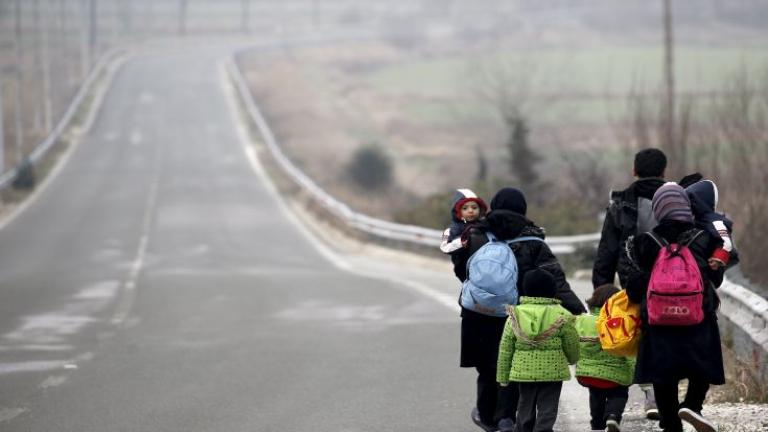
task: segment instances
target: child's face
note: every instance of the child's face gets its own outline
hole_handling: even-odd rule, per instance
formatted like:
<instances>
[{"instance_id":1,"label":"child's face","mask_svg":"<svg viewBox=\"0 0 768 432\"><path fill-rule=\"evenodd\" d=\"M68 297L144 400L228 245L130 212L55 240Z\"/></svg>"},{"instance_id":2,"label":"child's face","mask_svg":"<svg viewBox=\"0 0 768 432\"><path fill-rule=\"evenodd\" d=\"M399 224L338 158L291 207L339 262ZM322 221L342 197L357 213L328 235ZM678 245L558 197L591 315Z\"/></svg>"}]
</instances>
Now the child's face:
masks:
<instances>
[{"instance_id":1,"label":"child's face","mask_svg":"<svg viewBox=\"0 0 768 432\"><path fill-rule=\"evenodd\" d=\"M467 222L476 220L480 215L480 210L479 206L476 202L472 201L468 201L462 205L461 210L461 218Z\"/></svg>"}]
</instances>

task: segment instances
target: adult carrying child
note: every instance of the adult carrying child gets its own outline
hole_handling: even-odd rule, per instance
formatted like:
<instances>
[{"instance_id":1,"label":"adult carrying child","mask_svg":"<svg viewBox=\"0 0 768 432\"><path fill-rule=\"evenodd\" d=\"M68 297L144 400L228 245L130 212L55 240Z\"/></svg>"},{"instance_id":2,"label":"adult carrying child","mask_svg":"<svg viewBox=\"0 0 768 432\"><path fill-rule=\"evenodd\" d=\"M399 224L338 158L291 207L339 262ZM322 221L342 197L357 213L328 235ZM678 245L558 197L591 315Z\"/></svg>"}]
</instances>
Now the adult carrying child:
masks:
<instances>
[{"instance_id":1,"label":"adult carrying child","mask_svg":"<svg viewBox=\"0 0 768 432\"><path fill-rule=\"evenodd\" d=\"M661 419L660 425L665 432L682 432L682 420L693 425L697 432L714 432L716 427L701 414L702 406L710 385L725 384L720 337L716 314L719 301L715 290L723 281L723 268L712 269L706 261L722 243L696 229L689 199L682 187L668 182L657 190L652 201L653 211L659 223L650 233L641 234L634 241L630 250L635 267L628 277L627 294L632 301L641 304L642 333L635 372L635 382L652 382ZM663 294L659 288L662 278L653 276L654 269L662 265L658 260L667 258L671 255L680 263L678 269L690 265L689 259L680 257L689 253L695 263L700 279L701 298L686 305L680 304L677 310L671 305L653 298L655 293ZM690 316L680 322L671 322L668 316L659 320L658 312L665 312L688 314L695 312L701 316ZM688 379L687 393L682 404L678 399L678 384L683 379ZM690 277L684 277L676 295L697 290L681 286L691 282Z\"/></svg>"}]
</instances>

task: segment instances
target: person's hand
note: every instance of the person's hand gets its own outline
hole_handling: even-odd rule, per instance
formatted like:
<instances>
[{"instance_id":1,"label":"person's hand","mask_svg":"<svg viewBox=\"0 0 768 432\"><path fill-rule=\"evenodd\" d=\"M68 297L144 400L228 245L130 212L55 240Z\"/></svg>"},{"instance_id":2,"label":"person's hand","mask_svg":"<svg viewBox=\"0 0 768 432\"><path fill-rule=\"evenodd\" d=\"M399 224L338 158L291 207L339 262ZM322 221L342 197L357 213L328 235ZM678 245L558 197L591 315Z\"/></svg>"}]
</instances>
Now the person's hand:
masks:
<instances>
[{"instance_id":1,"label":"person's hand","mask_svg":"<svg viewBox=\"0 0 768 432\"><path fill-rule=\"evenodd\" d=\"M717 270L720 268L725 266L725 263L721 260L717 258L712 257L708 259L708 264L711 270Z\"/></svg>"},{"instance_id":2,"label":"person's hand","mask_svg":"<svg viewBox=\"0 0 768 432\"><path fill-rule=\"evenodd\" d=\"M502 383L500 383L498 384L502 387L507 387L508 385L508 383L506 382Z\"/></svg>"}]
</instances>

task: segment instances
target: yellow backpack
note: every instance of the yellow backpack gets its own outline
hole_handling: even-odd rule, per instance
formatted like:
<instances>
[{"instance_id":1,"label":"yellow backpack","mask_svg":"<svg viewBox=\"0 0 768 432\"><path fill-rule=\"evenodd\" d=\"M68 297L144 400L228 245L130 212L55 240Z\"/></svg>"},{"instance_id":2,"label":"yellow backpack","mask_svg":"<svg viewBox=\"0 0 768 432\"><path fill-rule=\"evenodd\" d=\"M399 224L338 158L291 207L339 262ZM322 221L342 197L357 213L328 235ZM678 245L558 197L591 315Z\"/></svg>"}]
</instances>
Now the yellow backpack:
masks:
<instances>
[{"instance_id":1,"label":"yellow backpack","mask_svg":"<svg viewBox=\"0 0 768 432\"><path fill-rule=\"evenodd\" d=\"M637 355L641 335L640 306L630 301L624 289L609 298L601 309L596 324L599 340L604 351L617 356L624 356L633 357Z\"/></svg>"}]
</instances>

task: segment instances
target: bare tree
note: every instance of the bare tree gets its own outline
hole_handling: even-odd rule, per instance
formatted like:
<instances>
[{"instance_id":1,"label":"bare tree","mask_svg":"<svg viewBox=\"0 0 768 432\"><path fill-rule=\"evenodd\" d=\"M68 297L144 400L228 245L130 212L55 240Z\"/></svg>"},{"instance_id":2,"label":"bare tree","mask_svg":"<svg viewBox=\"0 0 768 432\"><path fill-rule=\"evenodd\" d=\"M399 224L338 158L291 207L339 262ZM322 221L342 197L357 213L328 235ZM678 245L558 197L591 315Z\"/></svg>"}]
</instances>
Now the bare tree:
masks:
<instances>
[{"instance_id":1,"label":"bare tree","mask_svg":"<svg viewBox=\"0 0 768 432\"><path fill-rule=\"evenodd\" d=\"M546 186L538 174L537 165L544 159L534 151L530 141L531 113L553 103L558 98L556 90L546 94L534 94L535 88L542 87L541 82L545 78L538 70L536 63L524 55L520 55L513 58L509 57L482 61L474 61L468 73L471 78L471 89L480 100L485 102L496 115L504 127L505 145L509 152L509 162L510 176L523 188L535 194Z\"/></svg>"}]
</instances>

